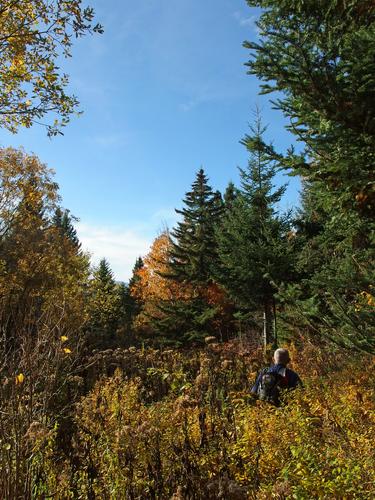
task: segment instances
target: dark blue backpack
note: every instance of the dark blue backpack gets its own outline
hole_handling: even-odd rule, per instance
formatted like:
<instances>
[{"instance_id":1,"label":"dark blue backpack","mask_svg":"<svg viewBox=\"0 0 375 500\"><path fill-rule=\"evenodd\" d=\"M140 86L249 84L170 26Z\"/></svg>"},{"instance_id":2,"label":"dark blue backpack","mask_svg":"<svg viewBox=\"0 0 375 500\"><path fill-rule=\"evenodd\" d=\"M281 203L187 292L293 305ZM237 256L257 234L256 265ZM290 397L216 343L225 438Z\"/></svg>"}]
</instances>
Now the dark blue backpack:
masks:
<instances>
[{"instance_id":1,"label":"dark blue backpack","mask_svg":"<svg viewBox=\"0 0 375 500\"><path fill-rule=\"evenodd\" d=\"M261 371L260 376L257 393L258 398L262 401L267 402L275 406L279 406L280 402L280 390L285 384L285 377L270 369L270 368L266 368Z\"/></svg>"}]
</instances>

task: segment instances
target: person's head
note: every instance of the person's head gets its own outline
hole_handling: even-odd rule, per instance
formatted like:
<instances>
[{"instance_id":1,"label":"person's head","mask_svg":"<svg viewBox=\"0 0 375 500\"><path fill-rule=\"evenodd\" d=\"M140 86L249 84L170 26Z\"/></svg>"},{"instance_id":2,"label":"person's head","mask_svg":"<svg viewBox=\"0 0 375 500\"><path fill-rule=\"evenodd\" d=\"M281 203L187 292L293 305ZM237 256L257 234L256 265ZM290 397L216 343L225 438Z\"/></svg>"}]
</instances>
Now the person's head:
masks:
<instances>
[{"instance_id":1,"label":"person's head","mask_svg":"<svg viewBox=\"0 0 375 500\"><path fill-rule=\"evenodd\" d=\"M290 358L288 350L283 348L279 348L274 352L273 359L275 364L280 364L285 366L290 362Z\"/></svg>"}]
</instances>

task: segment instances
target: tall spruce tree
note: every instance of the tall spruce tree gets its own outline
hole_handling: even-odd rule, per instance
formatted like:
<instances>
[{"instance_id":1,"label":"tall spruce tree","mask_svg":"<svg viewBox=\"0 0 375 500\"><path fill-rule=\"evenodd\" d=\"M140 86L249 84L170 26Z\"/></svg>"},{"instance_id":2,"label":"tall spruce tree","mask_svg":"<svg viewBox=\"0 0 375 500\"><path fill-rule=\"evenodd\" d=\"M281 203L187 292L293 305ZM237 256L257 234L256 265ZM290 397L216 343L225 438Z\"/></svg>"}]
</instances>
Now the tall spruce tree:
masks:
<instances>
[{"instance_id":1,"label":"tall spruce tree","mask_svg":"<svg viewBox=\"0 0 375 500\"><path fill-rule=\"evenodd\" d=\"M375 5L361 0L327 0L298 2L294 0L248 0L248 5L264 8L258 23L261 42L245 42L245 46L252 51L252 59L248 62L249 72L256 75L265 82L262 86L262 93L278 91L280 96L274 103L290 121L288 129L305 144L305 155L296 157L291 154L288 159L295 170L311 181L322 182L328 194L332 194L327 202L337 208L352 209L367 217L374 207L375 195L373 188L374 177L375 119L375 82L373 77L375 70Z\"/></svg>"},{"instance_id":2,"label":"tall spruce tree","mask_svg":"<svg viewBox=\"0 0 375 500\"><path fill-rule=\"evenodd\" d=\"M79 250L81 246L80 242L78 238L77 232L73 224L74 217L71 216L69 210L62 210L59 206L55 211L52 222L53 222L53 225L59 229L61 234L68 239L77 250Z\"/></svg>"},{"instance_id":3,"label":"tall spruce tree","mask_svg":"<svg viewBox=\"0 0 375 500\"><path fill-rule=\"evenodd\" d=\"M224 209L221 194L213 191L203 170L200 168L192 185L191 191L187 192L183 202L185 206L180 210L175 211L183 217L171 234L172 244L169 256L169 270L164 276L179 283L191 285L192 293L184 299L161 301L159 306L163 318L155 318L154 325L155 330L164 341L180 344L193 341L201 341L206 336L213 333L212 321L218 310L215 306L211 305L208 300L208 291L218 259L215 229L220 219Z\"/></svg>"},{"instance_id":4,"label":"tall spruce tree","mask_svg":"<svg viewBox=\"0 0 375 500\"><path fill-rule=\"evenodd\" d=\"M212 190L203 169L199 169L196 179L193 183L191 191L187 192L183 202L185 207L180 210L176 209L177 213L181 215L182 219L171 233L173 243L170 258L171 278L196 284L205 286L212 276L212 269L217 257L215 234L215 227L218 222L223 211L223 205L220 193Z\"/></svg>"},{"instance_id":5,"label":"tall spruce tree","mask_svg":"<svg viewBox=\"0 0 375 500\"><path fill-rule=\"evenodd\" d=\"M128 284L122 286L121 293L122 315L126 330L129 332L132 330L133 324L135 318L140 312L142 308L142 303L140 299L134 295L134 289L136 285L139 280L138 272L144 265L142 257L138 257L133 267L132 274Z\"/></svg>"},{"instance_id":6,"label":"tall spruce tree","mask_svg":"<svg viewBox=\"0 0 375 500\"><path fill-rule=\"evenodd\" d=\"M276 163L270 161L268 155L264 153L262 137L266 129L262 124L258 113L255 124L251 129L252 135L246 135L242 142L250 154L247 169L240 169L241 186L230 210L226 211L217 234L217 238L221 265L218 269L218 279L228 291L239 307L246 311L263 310L265 319L264 339L266 344L274 341L272 317L277 284L288 277L291 264L289 247L286 236L289 228L289 217L277 215L276 206L285 191L285 187L275 188L273 183L276 172Z\"/></svg>"},{"instance_id":7,"label":"tall spruce tree","mask_svg":"<svg viewBox=\"0 0 375 500\"><path fill-rule=\"evenodd\" d=\"M99 347L107 347L114 343L117 329L119 325L120 313L120 298L118 288L114 278L113 273L106 259L102 259L99 264L94 270L89 289L89 300L88 309L89 315L88 330L91 343Z\"/></svg>"},{"instance_id":8,"label":"tall spruce tree","mask_svg":"<svg viewBox=\"0 0 375 500\"><path fill-rule=\"evenodd\" d=\"M263 93L278 91L279 98L274 103L290 121L289 130L306 145L304 153L296 156L292 150L286 157L274 155L281 165L289 167L307 179L314 206L322 215L320 234L312 235L299 231L306 245L301 255L300 267L309 267L309 276L305 278L299 290L294 289L295 307L308 321L314 331L319 331L341 345L375 353L374 325L370 308L375 299L372 284L375 278L374 261L375 226L372 214L375 206L374 172L375 142L375 81L373 77L375 69L375 6L369 2L354 0L348 2L326 0L304 2L267 0L255 1L249 0L248 5L264 8L259 23L260 41L244 43L252 52L252 57L248 64L250 72L264 81ZM311 209L303 214L302 221L305 229L312 226ZM320 263L312 269L311 262Z\"/></svg>"}]
</instances>

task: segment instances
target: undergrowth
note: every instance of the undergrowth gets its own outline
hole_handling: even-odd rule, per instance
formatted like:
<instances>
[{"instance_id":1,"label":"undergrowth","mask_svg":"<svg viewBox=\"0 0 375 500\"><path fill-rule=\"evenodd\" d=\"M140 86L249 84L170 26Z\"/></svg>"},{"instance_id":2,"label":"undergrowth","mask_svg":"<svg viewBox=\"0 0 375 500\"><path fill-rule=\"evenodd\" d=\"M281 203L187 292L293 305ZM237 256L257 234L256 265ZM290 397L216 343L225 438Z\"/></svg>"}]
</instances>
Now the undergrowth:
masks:
<instances>
[{"instance_id":1,"label":"undergrowth","mask_svg":"<svg viewBox=\"0 0 375 500\"><path fill-rule=\"evenodd\" d=\"M214 345L198 352L133 350L124 354L133 358L132 370L117 368L113 375L101 378L75 408L70 453L62 453L55 438L59 430L51 428L48 433L29 433L34 467L38 471L33 485L35 498L57 497L63 499L248 499L371 499L375 497L375 464L373 442L375 432L373 358L347 360L344 353L323 354L319 349L310 347L298 352L292 348L294 367L304 380L304 387L286 395L285 404L279 409L251 399L250 388L257 371L263 362L260 354L232 345Z\"/></svg>"}]
</instances>

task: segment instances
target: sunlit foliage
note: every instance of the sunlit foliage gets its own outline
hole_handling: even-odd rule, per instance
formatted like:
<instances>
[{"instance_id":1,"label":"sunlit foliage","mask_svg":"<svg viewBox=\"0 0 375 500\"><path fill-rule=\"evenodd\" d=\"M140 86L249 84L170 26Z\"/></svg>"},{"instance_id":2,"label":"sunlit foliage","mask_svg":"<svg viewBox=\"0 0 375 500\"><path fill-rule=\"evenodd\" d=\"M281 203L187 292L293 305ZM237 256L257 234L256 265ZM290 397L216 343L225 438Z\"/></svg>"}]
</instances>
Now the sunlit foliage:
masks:
<instances>
[{"instance_id":1,"label":"sunlit foliage","mask_svg":"<svg viewBox=\"0 0 375 500\"><path fill-rule=\"evenodd\" d=\"M65 92L69 81L67 75L61 72L59 58L70 57L73 38L94 32L102 32L102 26L93 24L94 13L92 8L82 6L81 0L64 1L60 0L5 0L0 3L0 126L14 132L21 126L29 127L34 123L41 123L46 126L49 135L56 135L69 121L70 115L77 110L78 102L76 97Z\"/></svg>"},{"instance_id":2,"label":"sunlit foliage","mask_svg":"<svg viewBox=\"0 0 375 500\"><path fill-rule=\"evenodd\" d=\"M138 325L143 325L150 321L150 317L157 317L163 314L157 305L162 301L169 301L178 300L191 297L192 293L192 287L187 284L181 283L166 277L170 270L169 264L170 260L169 254L172 247L172 243L168 230L158 236L154 241L149 252L143 259L143 265L137 272L138 279L133 284L131 290L131 294L138 299L143 304L142 309L136 320Z\"/></svg>"},{"instance_id":3,"label":"sunlit foliage","mask_svg":"<svg viewBox=\"0 0 375 500\"><path fill-rule=\"evenodd\" d=\"M77 246L56 227L53 221L53 215L59 201L58 187L53 179L52 172L33 155L28 155L22 151L9 148L0 151L0 291L2 332L8 338L14 338L14 325L28 321L28 328L33 328L44 311L49 310L49 316L54 308L56 325L69 330L71 325L81 325L84 318L84 299L83 284L88 276L88 261L86 256L77 250Z\"/></svg>"},{"instance_id":4,"label":"sunlit foliage","mask_svg":"<svg viewBox=\"0 0 375 500\"><path fill-rule=\"evenodd\" d=\"M184 357L171 351L164 355L159 352L132 353L140 363L150 362L154 356L155 368L150 368L129 381L119 370L110 379L99 382L77 408L76 422L78 434L75 439L74 464L81 464L74 474L67 462L62 470L55 467L53 453L47 440L39 444L38 452L43 454L48 473L38 485L39 491L60 491L64 498L71 498L73 490L84 497L121 498L221 498L231 499L254 498L341 498L344 493L349 498L373 498L374 464L372 437L375 429L373 392L374 384L370 369L365 371L357 360L347 364L338 352L335 364L326 360L321 352L302 354L300 369L304 376L305 388L287 396L287 405L277 409L251 401L247 395L249 384L260 362L245 351L212 348L199 354ZM154 378L167 386L168 392L150 394L150 381ZM331 370L322 378L323 366Z\"/></svg>"}]
</instances>

